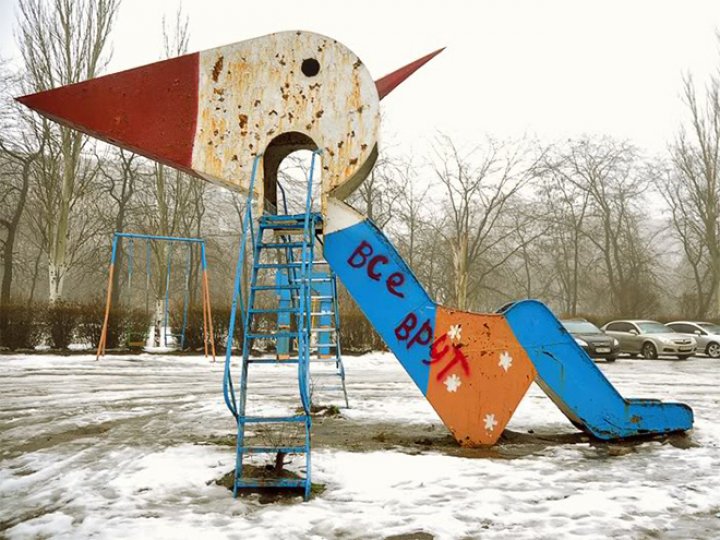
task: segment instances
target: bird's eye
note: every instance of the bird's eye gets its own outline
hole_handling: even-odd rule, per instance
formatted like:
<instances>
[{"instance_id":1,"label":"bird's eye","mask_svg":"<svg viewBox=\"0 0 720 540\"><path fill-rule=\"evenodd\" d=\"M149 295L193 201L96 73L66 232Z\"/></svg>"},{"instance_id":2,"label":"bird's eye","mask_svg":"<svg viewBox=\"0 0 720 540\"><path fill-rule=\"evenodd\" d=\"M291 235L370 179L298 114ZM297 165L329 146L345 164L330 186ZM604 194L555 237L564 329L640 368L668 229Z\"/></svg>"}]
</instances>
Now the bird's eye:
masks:
<instances>
[{"instance_id":1,"label":"bird's eye","mask_svg":"<svg viewBox=\"0 0 720 540\"><path fill-rule=\"evenodd\" d=\"M314 77L319 73L320 69L320 64L316 59L312 58L302 60L301 69L302 73L308 77Z\"/></svg>"}]
</instances>

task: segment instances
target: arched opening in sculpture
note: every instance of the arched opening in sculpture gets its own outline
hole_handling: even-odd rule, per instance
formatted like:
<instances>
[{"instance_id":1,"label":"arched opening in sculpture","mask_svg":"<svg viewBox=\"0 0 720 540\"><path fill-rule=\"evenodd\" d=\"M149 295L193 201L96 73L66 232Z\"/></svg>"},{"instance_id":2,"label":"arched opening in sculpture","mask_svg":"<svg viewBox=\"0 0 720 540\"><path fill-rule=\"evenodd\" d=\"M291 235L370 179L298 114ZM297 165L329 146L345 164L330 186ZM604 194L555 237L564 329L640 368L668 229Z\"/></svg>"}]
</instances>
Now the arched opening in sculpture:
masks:
<instances>
[{"instance_id":1,"label":"arched opening in sculpture","mask_svg":"<svg viewBox=\"0 0 720 540\"><path fill-rule=\"evenodd\" d=\"M263 178L264 198L264 209L270 213L284 213L282 193L278 199L278 176L281 170L281 163L285 169L284 160L294 153L302 150L315 151L318 147L311 137L301 132L291 131L282 134L274 138L265 150L263 157L263 166L264 174ZM315 174L316 178L320 178L319 170Z\"/></svg>"}]
</instances>

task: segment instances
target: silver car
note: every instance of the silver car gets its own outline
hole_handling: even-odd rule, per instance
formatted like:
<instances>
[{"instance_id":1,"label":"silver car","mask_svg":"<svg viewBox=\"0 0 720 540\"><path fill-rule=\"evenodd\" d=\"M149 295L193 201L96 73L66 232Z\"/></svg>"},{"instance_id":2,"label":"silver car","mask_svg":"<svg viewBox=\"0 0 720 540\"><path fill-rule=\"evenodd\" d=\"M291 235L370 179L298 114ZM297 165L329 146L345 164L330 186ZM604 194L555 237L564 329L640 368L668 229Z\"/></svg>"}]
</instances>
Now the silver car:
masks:
<instances>
[{"instance_id":1,"label":"silver car","mask_svg":"<svg viewBox=\"0 0 720 540\"><path fill-rule=\"evenodd\" d=\"M620 321L613 321L603 326L603 330L608 334L616 338L620 343L620 353L629 353L632 357L640 354L647 359L654 359L661 355L667 355L676 356L681 359L687 359L695 353L697 345L695 338L679 334L672 329L656 321L642 320L622 320Z\"/></svg>"},{"instance_id":2,"label":"silver car","mask_svg":"<svg viewBox=\"0 0 720 540\"><path fill-rule=\"evenodd\" d=\"M680 321L668 323L666 324L675 331L688 337L692 337L696 340L698 352L703 352L711 358L720 358L720 325L706 322Z\"/></svg>"}]
</instances>

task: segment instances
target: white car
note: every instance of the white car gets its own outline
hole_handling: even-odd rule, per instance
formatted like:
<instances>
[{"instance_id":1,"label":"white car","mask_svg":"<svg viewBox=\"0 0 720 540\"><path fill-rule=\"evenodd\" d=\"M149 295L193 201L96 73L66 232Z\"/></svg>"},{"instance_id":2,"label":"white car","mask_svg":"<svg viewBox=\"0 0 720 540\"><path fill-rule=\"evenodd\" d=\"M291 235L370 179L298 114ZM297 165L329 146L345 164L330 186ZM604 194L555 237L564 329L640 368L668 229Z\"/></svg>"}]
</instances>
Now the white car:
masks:
<instances>
[{"instance_id":1,"label":"white car","mask_svg":"<svg viewBox=\"0 0 720 540\"><path fill-rule=\"evenodd\" d=\"M693 336L697 343L698 352L703 352L711 358L720 358L720 325L707 322L681 321L667 323L667 325L677 332L687 336Z\"/></svg>"}]
</instances>

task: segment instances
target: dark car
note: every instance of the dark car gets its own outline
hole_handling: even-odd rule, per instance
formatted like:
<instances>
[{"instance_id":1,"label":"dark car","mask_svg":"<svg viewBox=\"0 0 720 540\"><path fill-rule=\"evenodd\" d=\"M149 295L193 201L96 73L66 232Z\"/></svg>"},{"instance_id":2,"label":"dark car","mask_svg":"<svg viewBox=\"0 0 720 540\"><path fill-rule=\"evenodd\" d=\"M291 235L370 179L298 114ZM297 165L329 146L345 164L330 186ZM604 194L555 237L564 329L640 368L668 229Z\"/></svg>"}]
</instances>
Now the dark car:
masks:
<instances>
[{"instance_id":1,"label":"dark car","mask_svg":"<svg viewBox=\"0 0 720 540\"><path fill-rule=\"evenodd\" d=\"M606 334L598 327L586 320L582 319L561 320L561 322L566 329L574 338L577 344L581 346L592 359L601 358L609 362L614 362L618 357L620 350L620 345L618 340Z\"/></svg>"}]
</instances>

